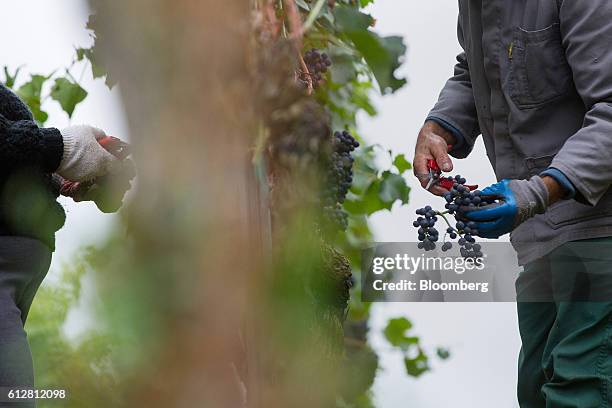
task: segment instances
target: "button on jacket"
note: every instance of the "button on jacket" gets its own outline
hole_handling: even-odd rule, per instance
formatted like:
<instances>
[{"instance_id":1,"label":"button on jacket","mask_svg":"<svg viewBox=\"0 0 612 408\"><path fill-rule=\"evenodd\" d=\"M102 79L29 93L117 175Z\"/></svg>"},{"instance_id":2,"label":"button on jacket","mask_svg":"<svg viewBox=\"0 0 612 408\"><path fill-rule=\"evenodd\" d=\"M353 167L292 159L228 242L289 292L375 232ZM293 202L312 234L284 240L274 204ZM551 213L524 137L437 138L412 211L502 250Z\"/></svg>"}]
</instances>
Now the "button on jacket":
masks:
<instances>
[{"instance_id":1,"label":"button on jacket","mask_svg":"<svg viewBox=\"0 0 612 408\"><path fill-rule=\"evenodd\" d=\"M464 142L450 153L455 157L464 158L470 153L477 137L482 134L488 157L498 179L526 179L551 167L561 171L575 187L576 199L561 201L551 206L545 214L539 215L519 226L511 235L511 240L519 255L519 263L525 264L543 256L565 242L612 235L612 193L609 188L612 183L612 0L459 0L458 39L464 51L459 55L454 76L447 82L430 116L448 123L461 133Z\"/></svg>"}]
</instances>

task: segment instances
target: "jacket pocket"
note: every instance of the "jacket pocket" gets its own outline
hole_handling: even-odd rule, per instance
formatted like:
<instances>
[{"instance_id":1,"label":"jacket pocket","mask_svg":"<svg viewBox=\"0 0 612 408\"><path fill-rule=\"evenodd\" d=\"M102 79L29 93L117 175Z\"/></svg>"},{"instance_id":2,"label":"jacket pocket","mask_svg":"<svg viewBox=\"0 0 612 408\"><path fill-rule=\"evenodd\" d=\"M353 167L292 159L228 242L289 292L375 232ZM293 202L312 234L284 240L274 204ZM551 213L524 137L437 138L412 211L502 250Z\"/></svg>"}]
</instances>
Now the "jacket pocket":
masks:
<instances>
[{"instance_id":1,"label":"jacket pocket","mask_svg":"<svg viewBox=\"0 0 612 408\"><path fill-rule=\"evenodd\" d=\"M548 156L534 157L529 157L523 160L529 176L530 177L540 174L543 171L549 167L555 156L556 155L546 155Z\"/></svg>"},{"instance_id":2,"label":"jacket pocket","mask_svg":"<svg viewBox=\"0 0 612 408\"><path fill-rule=\"evenodd\" d=\"M593 207L579 203L574 200L566 200L560 201L551 206L545 214L547 222L554 230L565 226L583 223L590 226L599 226L598 219L612 216L612 193L607 193L600 201L597 206Z\"/></svg>"},{"instance_id":3,"label":"jacket pocket","mask_svg":"<svg viewBox=\"0 0 612 408\"><path fill-rule=\"evenodd\" d=\"M544 29L536 31L527 31L519 27L515 31L514 38L508 49L510 64L508 76L508 90L511 98L520 109L526 109L535 108L553 101L566 94L573 86L571 69L567 62L561 40L561 35L559 29L559 24L554 24Z\"/></svg>"}]
</instances>

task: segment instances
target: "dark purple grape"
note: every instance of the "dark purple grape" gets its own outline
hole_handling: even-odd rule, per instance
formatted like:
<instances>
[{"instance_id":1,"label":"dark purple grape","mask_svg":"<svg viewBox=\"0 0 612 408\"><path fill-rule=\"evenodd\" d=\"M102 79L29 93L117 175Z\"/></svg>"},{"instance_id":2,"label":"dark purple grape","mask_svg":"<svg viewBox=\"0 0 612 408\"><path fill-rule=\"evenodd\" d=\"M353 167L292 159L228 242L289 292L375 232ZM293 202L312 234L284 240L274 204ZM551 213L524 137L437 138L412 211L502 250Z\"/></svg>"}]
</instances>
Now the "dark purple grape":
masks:
<instances>
[{"instance_id":1,"label":"dark purple grape","mask_svg":"<svg viewBox=\"0 0 612 408\"><path fill-rule=\"evenodd\" d=\"M324 222L334 229L345 230L348 225L348 215L343 209L341 203L345 202L347 194L353 182L353 166L354 160L351 155L358 144L351 134L347 131L338 131L333 133L332 144L332 149L324 178L324 187L321 192L322 194L321 200L324 207ZM415 220L414 227L418 226Z\"/></svg>"},{"instance_id":2,"label":"dark purple grape","mask_svg":"<svg viewBox=\"0 0 612 408\"><path fill-rule=\"evenodd\" d=\"M317 49L313 48L304 54L304 61L308 69L308 74L304 72L301 73L302 80L307 80L306 74L307 75L309 74L313 83L313 87L318 88L321 84L323 80L323 76L332 64L330 58L326 53L322 53Z\"/></svg>"}]
</instances>

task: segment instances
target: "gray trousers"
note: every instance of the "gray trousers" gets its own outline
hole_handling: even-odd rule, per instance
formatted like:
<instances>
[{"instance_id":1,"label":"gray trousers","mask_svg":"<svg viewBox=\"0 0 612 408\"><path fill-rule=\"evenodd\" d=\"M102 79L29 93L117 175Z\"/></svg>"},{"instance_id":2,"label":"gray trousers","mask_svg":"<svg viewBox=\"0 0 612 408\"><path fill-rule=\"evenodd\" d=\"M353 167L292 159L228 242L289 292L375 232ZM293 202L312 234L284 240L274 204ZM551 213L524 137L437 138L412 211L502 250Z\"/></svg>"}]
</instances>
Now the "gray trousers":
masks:
<instances>
[{"instance_id":1,"label":"gray trousers","mask_svg":"<svg viewBox=\"0 0 612 408\"><path fill-rule=\"evenodd\" d=\"M24 326L29 311L35 295L49 268L52 254L49 248L39 241L29 238L0 236L0 389L4 390L11 387L22 388L34 388L34 378L32 358ZM34 407L34 402L7 403L4 395L0 395L0 407Z\"/></svg>"}]
</instances>

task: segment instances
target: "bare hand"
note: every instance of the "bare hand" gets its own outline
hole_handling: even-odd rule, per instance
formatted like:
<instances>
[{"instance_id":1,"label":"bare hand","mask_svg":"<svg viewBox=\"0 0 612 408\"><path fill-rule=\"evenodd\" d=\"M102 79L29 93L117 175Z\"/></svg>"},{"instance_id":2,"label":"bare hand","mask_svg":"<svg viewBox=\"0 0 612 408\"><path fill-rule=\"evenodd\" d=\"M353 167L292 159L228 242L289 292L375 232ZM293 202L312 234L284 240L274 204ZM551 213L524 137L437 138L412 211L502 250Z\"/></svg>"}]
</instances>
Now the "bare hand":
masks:
<instances>
[{"instance_id":1,"label":"bare hand","mask_svg":"<svg viewBox=\"0 0 612 408\"><path fill-rule=\"evenodd\" d=\"M415 175L425 189L429 181L429 170L427 166L427 161L432 159L436 161L443 172L448 172L453 170L453 164L448 154L448 145L454 145L456 142L455 137L443 127L432 121L427 121L420 130L416 144L413 170ZM432 193L440 196L448 191L438 185L434 185L428 190Z\"/></svg>"}]
</instances>

